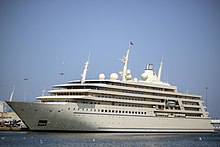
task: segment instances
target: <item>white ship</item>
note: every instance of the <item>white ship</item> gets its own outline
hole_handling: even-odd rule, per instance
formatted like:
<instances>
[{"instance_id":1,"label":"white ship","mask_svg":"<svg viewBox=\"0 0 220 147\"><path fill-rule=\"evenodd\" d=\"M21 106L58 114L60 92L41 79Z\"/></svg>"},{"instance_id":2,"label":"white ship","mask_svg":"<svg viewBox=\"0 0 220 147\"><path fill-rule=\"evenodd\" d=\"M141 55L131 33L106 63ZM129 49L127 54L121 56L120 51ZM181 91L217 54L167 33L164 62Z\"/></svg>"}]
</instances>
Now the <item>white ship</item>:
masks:
<instances>
[{"instance_id":1,"label":"white ship","mask_svg":"<svg viewBox=\"0 0 220 147\"><path fill-rule=\"evenodd\" d=\"M65 84L54 85L52 90L47 92L51 95L37 97L37 102L17 102L7 101L8 105L14 110L30 130L45 131L62 131L85 132L214 132L213 126L211 124L211 120L201 99L201 96L187 93L181 93L177 91L177 87L161 81L162 62L161 62L158 75L155 72L152 64L149 64L142 75L140 80L131 77L131 71L127 69L128 63L128 59L130 48L130 43L129 48L125 56L122 60L123 65L123 70L119 74L123 77L119 81L117 73L112 73L109 79L105 79L105 74L100 74L98 80L86 80L86 76L89 60L85 64L81 80L71 81Z\"/></svg>"}]
</instances>

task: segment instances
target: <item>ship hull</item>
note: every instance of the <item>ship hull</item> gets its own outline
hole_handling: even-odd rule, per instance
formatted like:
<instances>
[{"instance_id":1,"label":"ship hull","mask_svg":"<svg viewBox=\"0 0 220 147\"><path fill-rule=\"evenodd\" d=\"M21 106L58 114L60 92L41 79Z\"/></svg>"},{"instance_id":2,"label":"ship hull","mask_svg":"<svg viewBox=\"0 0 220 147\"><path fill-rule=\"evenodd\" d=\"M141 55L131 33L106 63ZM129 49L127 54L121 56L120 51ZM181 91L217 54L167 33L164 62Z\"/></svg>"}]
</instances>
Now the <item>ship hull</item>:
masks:
<instances>
[{"instance_id":1,"label":"ship hull","mask_svg":"<svg viewBox=\"0 0 220 147\"><path fill-rule=\"evenodd\" d=\"M41 103L15 102L7 102L11 108L15 111L29 129L35 131L62 131L85 132L144 132L155 132L159 133L166 132L182 132L186 133L193 132L214 132L213 128L210 123L210 119L204 118L193 118L171 117L158 117L151 115L145 114L141 115L137 114L131 114L121 113L113 114L108 111L114 107L109 107L105 105L100 105L69 103L60 103L55 104ZM124 112L122 108L120 112Z\"/></svg>"}]
</instances>

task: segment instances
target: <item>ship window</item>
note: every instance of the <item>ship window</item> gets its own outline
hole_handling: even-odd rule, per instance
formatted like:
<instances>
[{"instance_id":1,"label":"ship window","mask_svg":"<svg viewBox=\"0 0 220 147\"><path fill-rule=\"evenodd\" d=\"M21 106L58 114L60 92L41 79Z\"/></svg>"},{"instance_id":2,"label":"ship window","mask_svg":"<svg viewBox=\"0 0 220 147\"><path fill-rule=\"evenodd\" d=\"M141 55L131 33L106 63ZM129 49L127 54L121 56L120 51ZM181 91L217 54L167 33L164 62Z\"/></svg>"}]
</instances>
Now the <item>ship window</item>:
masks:
<instances>
[{"instance_id":1,"label":"ship window","mask_svg":"<svg viewBox=\"0 0 220 147\"><path fill-rule=\"evenodd\" d=\"M47 120L39 120L38 125L39 126L46 126L47 124Z\"/></svg>"},{"instance_id":2,"label":"ship window","mask_svg":"<svg viewBox=\"0 0 220 147\"><path fill-rule=\"evenodd\" d=\"M115 112L118 113L117 109Z\"/></svg>"},{"instance_id":3,"label":"ship window","mask_svg":"<svg viewBox=\"0 0 220 147\"><path fill-rule=\"evenodd\" d=\"M70 110L70 108L67 109Z\"/></svg>"},{"instance_id":4,"label":"ship window","mask_svg":"<svg viewBox=\"0 0 220 147\"><path fill-rule=\"evenodd\" d=\"M112 110L112 113L114 113L114 110Z\"/></svg>"},{"instance_id":5,"label":"ship window","mask_svg":"<svg viewBox=\"0 0 220 147\"><path fill-rule=\"evenodd\" d=\"M111 110L108 111L111 112Z\"/></svg>"},{"instance_id":6,"label":"ship window","mask_svg":"<svg viewBox=\"0 0 220 147\"><path fill-rule=\"evenodd\" d=\"M33 110L36 111L37 111L37 109Z\"/></svg>"},{"instance_id":7,"label":"ship window","mask_svg":"<svg viewBox=\"0 0 220 147\"><path fill-rule=\"evenodd\" d=\"M118 112L121 113L121 111Z\"/></svg>"},{"instance_id":8,"label":"ship window","mask_svg":"<svg viewBox=\"0 0 220 147\"><path fill-rule=\"evenodd\" d=\"M104 112L104 110L101 110L101 112Z\"/></svg>"},{"instance_id":9,"label":"ship window","mask_svg":"<svg viewBox=\"0 0 220 147\"><path fill-rule=\"evenodd\" d=\"M104 111L107 112L107 110Z\"/></svg>"}]
</instances>

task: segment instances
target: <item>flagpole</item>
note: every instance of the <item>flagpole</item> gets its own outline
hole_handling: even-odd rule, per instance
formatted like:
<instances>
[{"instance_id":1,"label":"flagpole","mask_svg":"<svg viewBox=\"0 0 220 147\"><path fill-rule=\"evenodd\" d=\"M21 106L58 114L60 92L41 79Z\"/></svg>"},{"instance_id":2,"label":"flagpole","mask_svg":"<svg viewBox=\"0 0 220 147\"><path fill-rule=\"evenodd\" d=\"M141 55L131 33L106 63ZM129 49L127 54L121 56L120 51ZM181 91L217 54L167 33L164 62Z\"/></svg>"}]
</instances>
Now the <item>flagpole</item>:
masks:
<instances>
[{"instance_id":1,"label":"flagpole","mask_svg":"<svg viewBox=\"0 0 220 147\"><path fill-rule=\"evenodd\" d=\"M129 51L130 49L130 40L129 42Z\"/></svg>"}]
</instances>

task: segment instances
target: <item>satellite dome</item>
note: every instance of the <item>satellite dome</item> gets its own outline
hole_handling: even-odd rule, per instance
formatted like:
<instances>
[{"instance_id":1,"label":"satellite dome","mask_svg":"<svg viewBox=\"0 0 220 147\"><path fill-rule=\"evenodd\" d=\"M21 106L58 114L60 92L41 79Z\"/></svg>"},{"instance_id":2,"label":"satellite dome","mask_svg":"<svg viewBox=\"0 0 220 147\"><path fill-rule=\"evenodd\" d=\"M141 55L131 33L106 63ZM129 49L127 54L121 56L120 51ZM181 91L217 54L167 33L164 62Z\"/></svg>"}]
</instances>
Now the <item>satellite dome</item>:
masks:
<instances>
[{"instance_id":1,"label":"satellite dome","mask_svg":"<svg viewBox=\"0 0 220 147\"><path fill-rule=\"evenodd\" d=\"M110 76L110 80L118 80L118 75L116 73L112 73Z\"/></svg>"},{"instance_id":2,"label":"satellite dome","mask_svg":"<svg viewBox=\"0 0 220 147\"><path fill-rule=\"evenodd\" d=\"M132 78L132 76L130 74L126 76L126 80L131 80Z\"/></svg>"},{"instance_id":3,"label":"satellite dome","mask_svg":"<svg viewBox=\"0 0 220 147\"><path fill-rule=\"evenodd\" d=\"M126 72L127 75L130 75L131 74L131 70L129 68Z\"/></svg>"},{"instance_id":4,"label":"satellite dome","mask_svg":"<svg viewBox=\"0 0 220 147\"><path fill-rule=\"evenodd\" d=\"M147 73L143 73L141 76L141 79L144 81L146 81L148 77Z\"/></svg>"},{"instance_id":5,"label":"satellite dome","mask_svg":"<svg viewBox=\"0 0 220 147\"><path fill-rule=\"evenodd\" d=\"M105 79L105 75L102 73L100 74L99 75L99 80L104 80Z\"/></svg>"}]
</instances>

